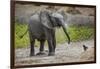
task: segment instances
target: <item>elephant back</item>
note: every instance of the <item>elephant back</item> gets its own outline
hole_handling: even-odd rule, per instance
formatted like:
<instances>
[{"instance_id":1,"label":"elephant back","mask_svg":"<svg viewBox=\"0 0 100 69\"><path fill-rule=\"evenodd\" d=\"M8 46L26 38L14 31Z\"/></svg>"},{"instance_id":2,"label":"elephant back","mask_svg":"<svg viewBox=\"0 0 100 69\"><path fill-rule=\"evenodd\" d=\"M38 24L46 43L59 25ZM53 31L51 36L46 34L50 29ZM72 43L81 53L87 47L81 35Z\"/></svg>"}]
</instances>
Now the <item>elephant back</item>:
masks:
<instances>
[{"instance_id":1,"label":"elephant back","mask_svg":"<svg viewBox=\"0 0 100 69\"><path fill-rule=\"evenodd\" d=\"M30 17L29 24L29 31L32 33L30 35L37 39L38 39L42 36L40 35L43 35L43 30L44 32L43 27L43 26L40 21L40 15L36 13L37 14L35 14Z\"/></svg>"}]
</instances>

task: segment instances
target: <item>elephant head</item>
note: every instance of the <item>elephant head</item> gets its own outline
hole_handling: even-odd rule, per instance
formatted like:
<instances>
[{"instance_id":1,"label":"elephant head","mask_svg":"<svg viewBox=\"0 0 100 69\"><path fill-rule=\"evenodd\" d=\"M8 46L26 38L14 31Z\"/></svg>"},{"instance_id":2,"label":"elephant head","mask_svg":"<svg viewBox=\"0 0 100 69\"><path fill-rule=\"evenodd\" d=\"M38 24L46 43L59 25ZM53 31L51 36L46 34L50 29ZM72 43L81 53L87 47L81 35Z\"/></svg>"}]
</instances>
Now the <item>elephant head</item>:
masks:
<instances>
[{"instance_id":1,"label":"elephant head","mask_svg":"<svg viewBox=\"0 0 100 69\"><path fill-rule=\"evenodd\" d=\"M66 22L65 23L64 16L61 14L56 12L54 13L55 12L52 13L48 11L42 11L40 14L40 20L42 24L46 27L50 29L54 29L56 27L62 27L64 32L65 32L66 35L68 39L68 45L70 42L70 38L68 34L65 26Z\"/></svg>"}]
</instances>

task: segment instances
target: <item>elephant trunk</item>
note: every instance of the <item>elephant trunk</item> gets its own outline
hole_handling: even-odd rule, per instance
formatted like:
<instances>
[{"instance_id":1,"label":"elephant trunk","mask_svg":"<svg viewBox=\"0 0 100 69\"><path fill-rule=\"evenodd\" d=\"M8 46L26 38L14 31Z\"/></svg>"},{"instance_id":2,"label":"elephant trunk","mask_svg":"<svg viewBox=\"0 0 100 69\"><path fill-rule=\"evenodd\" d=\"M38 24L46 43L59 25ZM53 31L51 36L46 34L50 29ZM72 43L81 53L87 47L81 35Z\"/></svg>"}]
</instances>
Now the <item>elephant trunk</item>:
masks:
<instances>
[{"instance_id":1,"label":"elephant trunk","mask_svg":"<svg viewBox=\"0 0 100 69\"><path fill-rule=\"evenodd\" d=\"M68 39L68 44L70 44L70 38L67 32L65 25L62 25L63 30L65 33Z\"/></svg>"}]
</instances>

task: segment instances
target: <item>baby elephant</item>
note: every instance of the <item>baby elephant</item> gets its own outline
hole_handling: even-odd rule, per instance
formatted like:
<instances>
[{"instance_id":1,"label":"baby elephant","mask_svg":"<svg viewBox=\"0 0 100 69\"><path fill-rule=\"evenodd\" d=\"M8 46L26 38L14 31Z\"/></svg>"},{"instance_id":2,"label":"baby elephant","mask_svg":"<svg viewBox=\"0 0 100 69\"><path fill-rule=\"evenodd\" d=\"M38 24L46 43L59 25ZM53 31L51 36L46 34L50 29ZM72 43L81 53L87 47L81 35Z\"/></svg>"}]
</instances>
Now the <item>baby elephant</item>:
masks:
<instances>
[{"instance_id":1,"label":"baby elephant","mask_svg":"<svg viewBox=\"0 0 100 69\"><path fill-rule=\"evenodd\" d=\"M70 43L70 38L65 27L66 21L65 23L64 17L61 13L53 12L52 13L48 11L41 11L40 13L32 14L34 15L30 16L28 23L29 21L28 26L28 28L30 40L30 49L31 47L30 52L30 56L34 56L35 54L34 46L35 42L35 40L36 38L39 42L40 40L40 49L38 50L40 50L38 54L37 52L37 55L41 55L45 54L44 51L44 44L47 39L49 50L48 56L52 56L55 55L56 42L55 31L55 27L62 27L63 29L63 30L68 38L68 43Z\"/></svg>"}]
</instances>

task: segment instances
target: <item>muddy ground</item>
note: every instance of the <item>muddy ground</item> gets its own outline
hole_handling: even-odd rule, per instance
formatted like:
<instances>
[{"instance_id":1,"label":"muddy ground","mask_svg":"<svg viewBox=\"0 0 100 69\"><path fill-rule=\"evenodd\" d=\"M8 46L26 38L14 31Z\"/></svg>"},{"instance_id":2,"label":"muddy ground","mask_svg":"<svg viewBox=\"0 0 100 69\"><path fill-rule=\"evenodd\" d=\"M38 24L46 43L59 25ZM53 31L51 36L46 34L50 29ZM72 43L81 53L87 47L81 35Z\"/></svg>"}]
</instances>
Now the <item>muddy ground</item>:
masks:
<instances>
[{"instance_id":1,"label":"muddy ground","mask_svg":"<svg viewBox=\"0 0 100 69\"><path fill-rule=\"evenodd\" d=\"M48 56L48 46L45 46L45 49L46 55L39 56L35 56L31 57L29 56L30 50L30 49L28 46L27 48L15 49L15 65L30 65L45 64L60 63L66 63L77 62L92 61L94 60L94 40L86 40L88 41L73 42L72 42L69 44L66 43L62 44L58 44L56 48L56 51L55 56ZM85 45L89 48L85 51L84 52L83 45L84 45ZM35 52L38 53L39 51L39 47L35 47Z\"/></svg>"}]
</instances>

